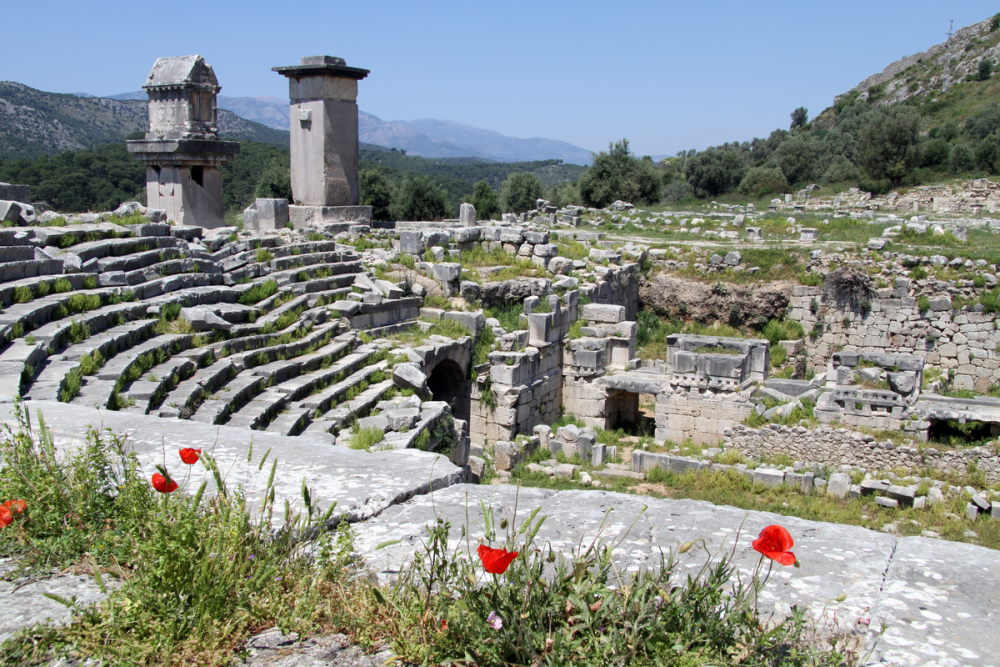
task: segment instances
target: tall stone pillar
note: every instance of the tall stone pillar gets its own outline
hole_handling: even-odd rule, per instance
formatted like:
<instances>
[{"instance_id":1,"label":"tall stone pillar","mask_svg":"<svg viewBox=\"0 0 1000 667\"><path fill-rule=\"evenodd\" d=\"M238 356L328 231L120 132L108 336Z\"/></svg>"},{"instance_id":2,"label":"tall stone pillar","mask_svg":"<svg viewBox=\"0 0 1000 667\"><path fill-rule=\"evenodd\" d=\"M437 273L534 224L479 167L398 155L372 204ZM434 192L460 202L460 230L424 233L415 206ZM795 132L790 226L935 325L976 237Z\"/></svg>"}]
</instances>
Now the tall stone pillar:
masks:
<instances>
[{"instance_id":1,"label":"tall stone pillar","mask_svg":"<svg viewBox=\"0 0 1000 667\"><path fill-rule=\"evenodd\" d=\"M293 202L289 209L289 217L295 228L318 223L342 223L370 221L371 207L359 205L359 143L357 94L358 82L369 74L369 70L347 66L343 59L329 56L307 56L297 65L271 68L289 79L291 164L290 169Z\"/></svg>"},{"instance_id":2,"label":"tall stone pillar","mask_svg":"<svg viewBox=\"0 0 1000 667\"><path fill-rule=\"evenodd\" d=\"M168 219L181 224L214 227L224 226L224 209L222 195L222 180L218 169L240 151L238 142L218 140L216 97L221 88L212 69L200 54L158 59L154 64L143 87L148 93L149 130L143 140L127 140L127 149L138 157L146 166L147 206L166 210Z\"/></svg>"}]
</instances>

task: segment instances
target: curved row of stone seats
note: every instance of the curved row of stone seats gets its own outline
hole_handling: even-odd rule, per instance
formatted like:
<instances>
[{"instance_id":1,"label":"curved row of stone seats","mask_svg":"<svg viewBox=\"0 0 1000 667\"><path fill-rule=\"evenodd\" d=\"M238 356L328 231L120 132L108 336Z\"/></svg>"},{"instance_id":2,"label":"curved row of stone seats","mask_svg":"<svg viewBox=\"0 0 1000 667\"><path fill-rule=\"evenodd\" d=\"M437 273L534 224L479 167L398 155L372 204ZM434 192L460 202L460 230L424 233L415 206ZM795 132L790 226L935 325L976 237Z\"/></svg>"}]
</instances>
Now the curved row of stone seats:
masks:
<instances>
[{"instance_id":1,"label":"curved row of stone seats","mask_svg":"<svg viewBox=\"0 0 1000 667\"><path fill-rule=\"evenodd\" d=\"M96 276L79 273L71 273L60 275L45 275L3 282L0 286L0 307L5 308L19 301L20 294L30 294L32 299L56 293L65 293L75 290L98 288L98 280ZM64 289L67 285L69 289Z\"/></svg>"},{"instance_id":2,"label":"curved row of stone seats","mask_svg":"<svg viewBox=\"0 0 1000 667\"><path fill-rule=\"evenodd\" d=\"M272 384L295 374L298 367L295 359L306 350L316 347L321 354L314 359L318 366L326 358L334 360L345 352L346 346L335 340L336 335L342 331L341 323L335 322L319 326L298 340L270 347L233 354L216 362L232 364L234 372L222 387L216 388L215 397L208 397L199 404L189 418L194 420L220 424L226 422L231 414L238 410Z\"/></svg>"},{"instance_id":3,"label":"curved row of stone seats","mask_svg":"<svg viewBox=\"0 0 1000 667\"><path fill-rule=\"evenodd\" d=\"M296 356L313 345L325 346L341 329L341 322L336 322L317 327L305 336L292 342L253 349L223 357L180 384L168 397L168 407L178 406L180 416L210 423L220 423L234 410L265 388L266 378L241 373L244 369ZM214 393L227 393L226 398L213 398ZM288 329L298 328L297 322ZM175 416L171 414L164 415L161 409L161 416Z\"/></svg>"},{"instance_id":4,"label":"curved row of stone seats","mask_svg":"<svg viewBox=\"0 0 1000 667\"><path fill-rule=\"evenodd\" d=\"M50 356L38 375L25 392L24 398L35 400L63 400L69 390L68 377L72 371L79 371L84 355L93 355L98 352L106 361L120 352L128 349L152 336L159 319L144 319L125 323L95 335L80 343L72 345L60 354Z\"/></svg>"},{"instance_id":5,"label":"curved row of stone seats","mask_svg":"<svg viewBox=\"0 0 1000 667\"><path fill-rule=\"evenodd\" d=\"M97 272L102 273L112 271L130 272L150 266L163 261L185 258L187 254L181 248L174 247L162 249L155 249L132 253L121 256L112 256L99 259L93 269Z\"/></svg>"},{"instance_id":6,"label":"curved row of stone seats","mask_svg":"<svg viewBox=\"0 0 1000 667\"><path fill-rule=\"evenodd\" d=\"M129 237L133 236L134 232L127 227L110 222L85 223L68 226L50 226L28 227L21 229L31 243L58 248L66 248L79 244L107 239ZM7 243L7 238L2 238L3 243Z\"/></svg>"},{"instance_id":7,"label":"curved row of stone seats","mask_svg":"<svg viewBox=\"0 0 1000 667\"><path fill-rule=\"evenodd\" d=\"M161 295L199 287L218 286L223 286L225 282L221 274L197 273L180 273L151 280L147 282L132 286L131 289L137 298L141 300L151 299ZM239 299L241 292L234 292L232 299Z\"/></svg>"},{"instance_id":8,"label":"curved row of stone seats","mask_svg":"<svg viewBox=\"0 0 1000 667\"><path fill-rule=\"evenodd\" d=\"M282 246L286 241L283 237L276 235L258 236L246 239L239 239L226 242L215 249L210 251L214 260L222 262L225 259L246 252L251 251L256 252L257 249L274 249Z\"/></svg>"},{"instance_id":9,"label":"curved row of stone seats","mask_svg":"<svg viewBox=\"0 0 1000 667\"><path fill-rule=\"evenodd\" d=\"M281 360L257 366L247 370L245 374L265 378L267 388L232 412L224 423L250 428L263 429L294 394L300 396L309 393L310 388L321 382L329 373L329 369L357 344L357 336L353 331L337 335L330 343L313 352L304 354L288 360Z\"/></svg>"},{"instance_id":10,"label":"curved row of stone seats","mask_svg":"<svg viewBox=\"0 0 1000 667\"><path fill-rule=\"evenodd\" d=\"M87 241L73 245L68 250L79 257L83 263L83 270L88 271L98 266L98 260L103 258L123 256L153 250L157 251L172 248L188 248L188 242L174 236L150 236L134 237L130 236L122 238L109 238L93 241Z\"/></svg>"},{"instance_id":11,"label":"curved row of stone seats","mask_svg":"<svg viewBox=\"0 0 1000 667\"><path fill-rule=\"evenodd\" d=\"M189 258L162 261L153 265L120 274L114 277L108 276L106 282L113 281L117 284L133 286L145 283L164 276L183 274L222 274L217 264Z\"/></svg>"},{"instance_id":12,"label":"curved row of stone seats","mask_svg":"<svg viewBox=\"0 0 1000 667\"><path fill-rule=\"evenodd\" d=\"M215 360L211 350L200 348L195 348L180 351L158 364L147 370L145 374L120 392L121 403L119 410L149 414L159 409L169 392L181 382L188 379L198 370Z\"/></svg>"},{"instance_id":13,"label":"curved row of stone seats","mask_svg":"<svg viewBox=\"0 0 1000 667\"><path fill-rule=\"evenodd\" d=\"M9 281L46 275L62 274L64 269L63 261L38 248L27 246L0 246L0 281Z\"/></svg>"},{"instance_id":14,"label":"curved row of stone seats","mask_svg":"<svg viewBox=\"0 0 1000 667\"><path fill-rule=\"evenodd\" d=\"M102 304L127 296L123 290L113 287L73 291L47 295L24 302L11 305L0 314L0 344L7 342L31 332L55 319L60 319L88 305L82 300L87 296L96 296Z\"/></svg>"},{"instance_id":15,"label":"curved row of stone seats","mask_svg":"<svg viewBox=\"0 0 1000 667\"><path fill-rule=\"evenodd\" d=\"M268 278L276 281L279 286L287 285L298 282L319 278L327 278L337 276L350 276L353 282L353 276L364 272L363 263L359 260L314 264L307 267L299 267L277 271L268 274Z\"/></svg>"},{"instance_id":16,"label":"curved row of stone seats","mask_svg":"<svg viewBox=\"0 0 1000 667\"><path fill-rule=\"evenodd\" d=\"M367 385L372 374L388 369L388 364L384 359L371 364L372 355L379 350L370 345L363 345L345 356L330 368L288 382L285 387L291 390L283 411L267 424L265 430L286 435L298 435L313 421L341 401L352 388Z\"/></svg>"},{"instance_id":17,"label":"curved row of stone seats","mask_svg":"<svg viewBox=\"0 0 1000 667\"><path fill-rule=\"evenodd\" d=\"M278 414L286 410L290 402L309 395L313 391L328 384L338 378L341 374L332 367L325 367L303 373L271 386L249 401L241 408L232 414L226 424L233 426L239 426L256 430L265 430ZM366 370L384 370L388 365L384 360L368 366Z\"/></svg>"},{"instance_id":18,"label":"curved row of stone seats","mask_svg":"<svg viewBox=\"0 0 1000 667\"><path fill-rule=\"evenodd\" d=\"M133 377L137 378L148 368L153 366L155 361L163 361L191 347L196 336L192 334L160 334L144 341L128 349L126 354L120 352L112 358L106 361L95 376L86 379L79 395L71 400L72 403L98 408L119 409L128 402L125 396L133 381ZM138 392L140 400L143 396L142 392ZM145 397L148 402L151 395Z\"/></svg>"},{"instance_id":19,"label":"curved row of stone seats","mask_svg":"<svg viewBox=\"0 0 1000 667\"><path fill-rule=\"evenodd\" d=\"M366 416L394 385L393 379L387 379L371 385L362 391L357 397L339 404L308 425L302 433L306 434L333 433L342 429L353 420Z\"/></svg>"}]
</instances>

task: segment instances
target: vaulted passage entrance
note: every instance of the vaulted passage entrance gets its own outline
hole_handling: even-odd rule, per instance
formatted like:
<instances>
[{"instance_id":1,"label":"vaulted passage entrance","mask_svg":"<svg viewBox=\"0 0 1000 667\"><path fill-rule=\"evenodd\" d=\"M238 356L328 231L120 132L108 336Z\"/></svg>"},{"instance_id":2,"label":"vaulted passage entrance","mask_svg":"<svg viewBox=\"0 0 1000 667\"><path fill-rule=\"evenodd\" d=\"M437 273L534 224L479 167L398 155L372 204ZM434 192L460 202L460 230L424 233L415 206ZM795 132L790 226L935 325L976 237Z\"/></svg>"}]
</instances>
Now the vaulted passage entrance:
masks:
<instances>
[{"instance_id":1,"label":"vaulted passage entrance","mask_svg":"<svg viewBox=\"0 0 1000 667\"><path fill-rule=\"evenodd\" d=\"M607 429L619 429L631 435L652 435L655 430L655 397L651 394L642 394L619 390L608 390L605 414L606 418Z\"/></svg>"},{"instance_id":2,"label":"vaulted passage entrance","mask_svg":"<svg viewBox=\"0 0 1000 667\"><path fill-rule=\"evenodd\" d=\"M468 422L470 417L470 393L469 380L458 364L450 359L444 359L435 366L428 379L428 386L433 395L434 400L447 402L451 407L452 413L455 418Z\"/></svg>"}]
</instances>

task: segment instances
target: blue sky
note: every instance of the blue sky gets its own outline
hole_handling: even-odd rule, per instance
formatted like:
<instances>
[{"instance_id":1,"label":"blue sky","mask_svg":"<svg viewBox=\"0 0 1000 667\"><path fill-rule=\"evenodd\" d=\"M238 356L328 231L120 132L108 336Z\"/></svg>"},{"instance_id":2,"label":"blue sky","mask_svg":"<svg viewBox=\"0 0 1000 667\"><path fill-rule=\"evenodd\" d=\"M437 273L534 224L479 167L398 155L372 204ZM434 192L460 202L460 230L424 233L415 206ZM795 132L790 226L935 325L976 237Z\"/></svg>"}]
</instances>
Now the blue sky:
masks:
<instances>
[{"instance_id":1,"label":"blue sky","mask_svg":"<svg viewBox=\"0 0 1000 667\"><path fill-rule=\"evenodd\" d=\"M321 0L314 2L161 0L155 3L118 0L9 2L4 3L4 45L0 54L0 77L49 91L109 94L137 90L156 57L200 52L213 65L226 95L286 97L287 82L269 68L297 63L301 55L331 54L373 71L360 88L360 107L386 120L442 118L517 136L561 139L592 150L606 150L608 143L627 136L636 153L659 155L767 134L776 127L787 127L792 108L805 105L813 116L831 103L833 98L893 61L943 41L951 18L957 28L986 18L1000 10L997 4L978 0L876 0L823 3L799 1L600 1L414 2Z\"/></svg>"}]
</instances>

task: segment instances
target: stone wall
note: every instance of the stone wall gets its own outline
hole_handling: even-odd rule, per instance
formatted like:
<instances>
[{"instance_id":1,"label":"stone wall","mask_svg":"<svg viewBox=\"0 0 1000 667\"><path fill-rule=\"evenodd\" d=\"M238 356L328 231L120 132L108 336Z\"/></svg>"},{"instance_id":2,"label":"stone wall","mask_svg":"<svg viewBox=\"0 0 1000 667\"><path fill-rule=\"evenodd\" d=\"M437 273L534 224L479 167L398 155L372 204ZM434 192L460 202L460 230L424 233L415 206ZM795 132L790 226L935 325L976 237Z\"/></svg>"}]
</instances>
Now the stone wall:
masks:
<instances>
[{"instance_id":1,"label":"stone wall","mask_svg":"<svg viewBox=\"0 0 1000 667\"><path fill-rule=\"evenodd\" d=\"M667 440L679 443L688 438L699 444L716 444L722 441L725 431L734 427L752 414L753 406L749 397L750 391L736 392L716 392L710 389L701 390L693 388L676 387L672 390L657 394L655 415L656 427L655 439L660 442Z\"/></svg>"},{"instance_id":2,"label":"stone wall","mask_svg":"<svg viewBox=\"0 0 1000 667\"><path fill-rule=\"evenodd\" d=\"M984 473L989 484L1000 482L1000 457L988 447L976 447L952 450L940 450L930 447L919 449L886 441L878 441L873 436L849 430L827 427L811 430L801 426L790 427L774 424L758 429L735 423L725 434L725 446L739 451L751 459L783 454L805 463L835 466L846 465L873 472L904 468L913 473L919 473L926 468L958 475L966 474L971 463Z\"/></svg>"},{"instance_id":3,"label":"stone wall","mask_svg":"<svg viewBox=\"0 0 1000 667\"><path fill-rule=\"evenodd\" d=\"M910 295L906 284L894 288L879 290L878 296L871 301L871 310L864 315L842 308L824 298L822 288L801 286L794 289L789 305L789 317L801 323L806 332L816 331L817 336L807 336L806 343L809 365L818 372L822 372L833 353L845 349L866 353L900 352L922 356L928 365L942 368L953 375L952 387L956 389L971 389L983 393L1000 380L1000 335L996 328L997 315L967 309L953 310L947 298L930 299L931 308L920 313L915 296Z\"/></svg>"}]
</instances>

